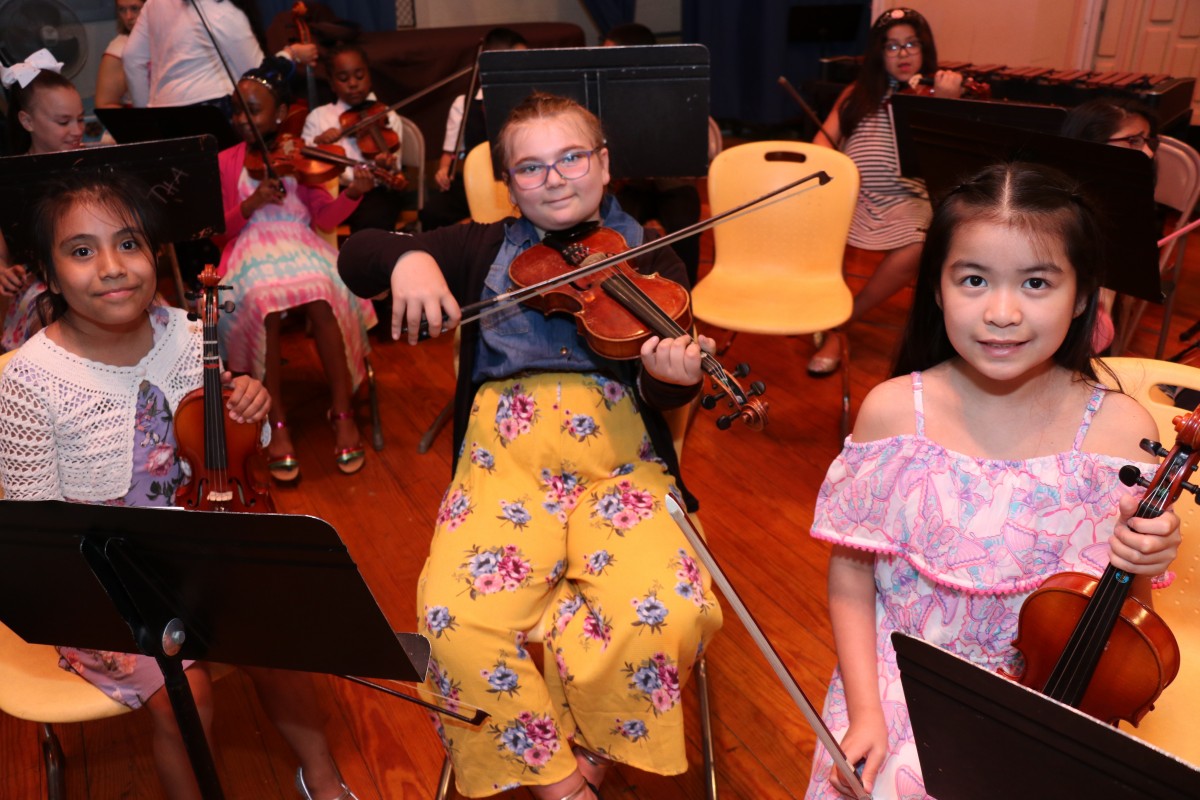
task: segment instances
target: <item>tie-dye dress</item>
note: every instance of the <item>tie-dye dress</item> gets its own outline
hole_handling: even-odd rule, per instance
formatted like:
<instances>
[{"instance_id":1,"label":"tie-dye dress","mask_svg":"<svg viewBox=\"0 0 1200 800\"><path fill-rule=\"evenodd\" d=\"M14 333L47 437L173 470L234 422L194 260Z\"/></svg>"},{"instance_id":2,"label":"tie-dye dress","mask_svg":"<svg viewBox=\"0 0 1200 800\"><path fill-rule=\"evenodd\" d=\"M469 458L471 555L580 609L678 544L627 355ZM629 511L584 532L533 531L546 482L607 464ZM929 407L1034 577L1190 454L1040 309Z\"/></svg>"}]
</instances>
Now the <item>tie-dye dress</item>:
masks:
<instances>
[{"instance_id":1,"label":"tie-dye dress","mask_svg":"<svg viewBox=\"0 0 1200 800\"><path fill-rule=\"evenodd\" d=\"M243 219L237 206L254 192L259 184L243 167L245 144L221 152L220 162L227 227L221 260L222 283L233 288L221 297L234 300L237 310L219 316L219 332L223 358L231 370L263 377L265 359L265 319L268 314L286 311L314 301L328 302L341 328L347 362L356 388L365 376L364 359L369 351L367 330L377 322L371 301L355 297L340 279L336 267L337 252L311 228L315 222L324 227L335 226L358 205L344 196L333 199L323 187L300 186L292 176L283 178L287 193L281 204L267 204L253 213L249 219Z\"/></svg>"}]
</instances>

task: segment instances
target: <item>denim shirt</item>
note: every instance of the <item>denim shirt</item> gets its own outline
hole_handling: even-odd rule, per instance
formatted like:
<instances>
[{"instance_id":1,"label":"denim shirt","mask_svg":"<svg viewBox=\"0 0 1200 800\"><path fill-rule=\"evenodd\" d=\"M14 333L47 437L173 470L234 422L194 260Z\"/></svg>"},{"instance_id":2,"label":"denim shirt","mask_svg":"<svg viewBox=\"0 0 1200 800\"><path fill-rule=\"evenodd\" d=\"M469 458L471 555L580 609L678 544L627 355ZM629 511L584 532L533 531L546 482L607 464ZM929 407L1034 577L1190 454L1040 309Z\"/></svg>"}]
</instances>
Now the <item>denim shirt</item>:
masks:
<instances>
[{"instance_id":1,"label":"denim shirt","mask_svg":"<svg viewBox=\"0 0 1200 800\"><path fill-rule=\"evenodd\" d=\"M599 370L605 359L593 353L579 336L574 317L563 314L544 315L541 311L519 304L480 319L481 329L473 378L476 383L503 379L526 370L565 372L590 372ZM507 274L509 266L517 256L540 241L536 228L525 217L506 224L505 238L487 275L481 299L485 300L514 289ZM600 206L602 224L622 235L631 248L643 243L644 230L638 222L623 211L612 195L606 195Z\"/></svg>"}]
</instances>

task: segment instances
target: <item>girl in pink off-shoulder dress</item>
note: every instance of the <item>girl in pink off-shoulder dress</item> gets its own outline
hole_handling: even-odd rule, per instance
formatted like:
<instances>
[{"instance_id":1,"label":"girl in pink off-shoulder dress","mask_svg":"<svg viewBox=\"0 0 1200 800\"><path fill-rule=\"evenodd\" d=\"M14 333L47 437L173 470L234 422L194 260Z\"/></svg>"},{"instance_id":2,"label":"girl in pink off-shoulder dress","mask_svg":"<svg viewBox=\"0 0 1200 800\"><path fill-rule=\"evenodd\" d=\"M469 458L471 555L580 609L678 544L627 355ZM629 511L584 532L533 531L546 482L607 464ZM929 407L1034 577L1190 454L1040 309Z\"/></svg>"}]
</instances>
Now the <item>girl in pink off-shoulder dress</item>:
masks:
<instances>
[{"instance_id":1,"label":"girl in pink off-shoulder dress","mask_svg":"<svg viewBox=\"0 0 1200 800\"><path fill-rule=\"evenodd\" d=\"M1016 163L989 168L953 191L934 214L921 262L916 295L895 373L866 397L854 429L820 489L811 535L834 544L829 570L829 607L839 661L825 702L824 717L851 763L864 762L863 783L878 798L925 798L925 790L890 635L895 630L925 639L989 669L1020 670L1021 656L1012 646L1022 601L1049 575L1068 570L1100 575L1109 562L1135 576L1133 593L1146 601L1151 585L1165 585L1180 542L1178 518L1170 511L1155 519L1133 518L1138 493L1118 481L1119 467L1140 460L1139 440L1157 435L1152 418L1109 377L1097 376L1090 360L1104 239L1088 201L1069 178L1049 168ZM807 798L839 798L841 784L824 749L818 746Z\"/></svg>"}]
</instances>

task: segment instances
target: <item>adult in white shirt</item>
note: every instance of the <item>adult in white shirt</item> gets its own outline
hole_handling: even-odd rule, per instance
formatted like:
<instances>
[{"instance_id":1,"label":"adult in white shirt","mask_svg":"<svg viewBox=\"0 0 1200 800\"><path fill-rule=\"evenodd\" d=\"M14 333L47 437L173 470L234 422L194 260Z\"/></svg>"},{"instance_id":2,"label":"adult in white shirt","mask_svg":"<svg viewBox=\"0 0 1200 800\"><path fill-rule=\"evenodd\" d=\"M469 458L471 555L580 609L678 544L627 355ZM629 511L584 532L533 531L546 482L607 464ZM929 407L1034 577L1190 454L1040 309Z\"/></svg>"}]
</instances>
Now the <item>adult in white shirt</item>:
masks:
<instances>
[{"instance_id":1,"label":"adult in white shirt","mask_svg":"<svg viewBox=\"0 0 1200 800\"><path fill-rule=\"evenodd\" d=\"M98 71L95 95L95 108L113 108L127 105L130 101L123 66L123 53L128 41L129 35L135 24L145 0L114 0L119 34L111 40L102 56Z\"/></svg>"},{"instance_id":2,"label":"adult in white shirt","mask_svg":"<svg viewBox=\"0 0 1200 800\"><path fill-rule=\"evenodd\" d=\"M123 67L134 107L166 107L218 102L232 94L233 86L213 44L214 37L231 73L238 76L262 63L257 10L252 0L147 0L126 44ZM296 62L311 63L316 57L316 45L288 45L281 53ZM211 39L197 11L197 4L213 34Z\"/></svg>"}]
</instances>

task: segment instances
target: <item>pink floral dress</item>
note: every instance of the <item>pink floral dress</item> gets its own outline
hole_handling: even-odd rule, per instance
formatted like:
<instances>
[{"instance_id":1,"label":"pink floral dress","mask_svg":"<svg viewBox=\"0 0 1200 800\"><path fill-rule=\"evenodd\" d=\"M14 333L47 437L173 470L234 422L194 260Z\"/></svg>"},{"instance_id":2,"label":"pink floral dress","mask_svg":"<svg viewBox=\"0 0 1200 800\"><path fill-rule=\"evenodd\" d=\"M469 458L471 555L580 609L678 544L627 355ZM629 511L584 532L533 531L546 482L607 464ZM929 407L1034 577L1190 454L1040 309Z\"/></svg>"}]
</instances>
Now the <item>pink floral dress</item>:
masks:
<instances>
[{"instance_id":1,"label":"pink floral dress","mask_svg":"<svg viewBox=\"0 0 1200 800\"><path fill-rule=\"evenodd\" d=\"M925 639L988 669L1020 669L1021 655L1011 646L1022 601L1046 576L1068 570L1100 575L1108 562L1108 540L1117 517L1119 498L1132 491L1118 481L1122 460L1081 450L1091 421L1107 391L1098 386L1086 406L1071 451L1017 461L979 459L950 451L925 437L920 373L912 374L917 433L864 443L848 440L821 487L811 533L814 537L875 554L876 612L880 694L888 729L889 755L877 777L873 793L878 798L926 798L924 786L890 634L896 630ZM849 725L842 676L836 669L824 705L823 719L840 742ZM829 782L831 758L818 744L807 798L841 798Z\"/></svg>"}]
</instances>

